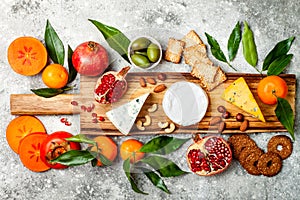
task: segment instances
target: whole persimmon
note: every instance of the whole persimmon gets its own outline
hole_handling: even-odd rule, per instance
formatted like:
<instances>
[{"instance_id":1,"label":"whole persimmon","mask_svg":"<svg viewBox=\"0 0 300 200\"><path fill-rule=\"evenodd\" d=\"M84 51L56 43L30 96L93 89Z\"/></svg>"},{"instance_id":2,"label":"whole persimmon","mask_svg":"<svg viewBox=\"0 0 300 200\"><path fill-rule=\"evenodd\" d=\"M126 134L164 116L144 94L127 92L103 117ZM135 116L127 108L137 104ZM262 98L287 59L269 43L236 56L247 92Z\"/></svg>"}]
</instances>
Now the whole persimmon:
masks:
<instances>
[{"instance_id":1,"label":"whole persimmon","mask_svg":"<svg viewBox=\"0 0 300 200\"><path fill-rule=\"evenodd\" d=\"M120 155L123 160L130 158L130 162L133 163L134 163L140 160L144 157L144 153L139 151L143 145L143 143L135 139L129 139L125 141L121 144L120 151Z\"/></svg>"},{"instance_id":2,"label":"whole persimmon","mask_svg":"<svg viewBox=\"0 0 300 200\"><path fill-rule=\"evenodd\" d=\"M288 87L286 82L281 77L274 75L270 76L268 76L262 79L259 83L257 89L257 93L260 100L264 103L269 105L273 105L277 103L277 97L284 98L287 96L288 91Z\"/></svg>"},{"instance_id":3,"label":"whole persimmon","mask_svg":"<svg viewBox=\"0 0 300 200\"><path fill-rule=\"evenodd\" d=\"M96 141L98 148L98 153L100 153L104 156L109 160L112 162L114 161L117 155L117 146L115 142L110 137L104 136L98 136L93 139L95 141ZM97 166L103 166L103 163L98 158ZM97 147L95 146L93 146L90 151L97 152Z\"/></svg>"}]
</instances>

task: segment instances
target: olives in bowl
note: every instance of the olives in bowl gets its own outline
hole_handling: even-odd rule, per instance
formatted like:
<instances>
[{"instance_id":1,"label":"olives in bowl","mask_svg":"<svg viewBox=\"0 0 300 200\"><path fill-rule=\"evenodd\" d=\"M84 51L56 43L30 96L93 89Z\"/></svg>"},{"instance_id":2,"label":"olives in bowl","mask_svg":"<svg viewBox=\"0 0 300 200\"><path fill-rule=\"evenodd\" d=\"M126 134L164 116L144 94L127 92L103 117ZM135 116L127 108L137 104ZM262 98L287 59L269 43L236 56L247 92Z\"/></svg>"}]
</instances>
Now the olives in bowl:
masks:
<instances>
[{"instance_id":1,"label":"olives in bowl","mask_svg":"<svg viewBox=\"0 0 300 200\"><path fill-rule=\"evenodd\" d=\"M150 69L155 67L160 61L162 57L162 50L161 46L158 41L157 42L154 38L147 36L141 36L131 40L133 41L129 44L128 51L129 59L132 65L142 69Z\"/></svg>"}]
</instances>

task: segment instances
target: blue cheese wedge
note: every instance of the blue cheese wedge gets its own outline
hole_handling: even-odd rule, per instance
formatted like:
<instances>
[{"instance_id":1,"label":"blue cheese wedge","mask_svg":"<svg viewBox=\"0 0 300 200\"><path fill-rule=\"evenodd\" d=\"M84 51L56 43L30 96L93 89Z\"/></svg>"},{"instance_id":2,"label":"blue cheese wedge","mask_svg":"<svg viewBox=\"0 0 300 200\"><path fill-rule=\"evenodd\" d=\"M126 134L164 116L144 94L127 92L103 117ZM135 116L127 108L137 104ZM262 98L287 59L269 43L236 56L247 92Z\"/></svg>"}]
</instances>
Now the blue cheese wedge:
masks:
<instances>
[{"instance_id":1,"label":"blue cheese wedge","mask_svg":"<svg viewBox=\"0 0 300 200\"><path fill-rule=\"evenodd\" d=\"M129 102L118 107L107 112L106 111L106 115L108 118L113 124L122 134L127 135L128 135L138 115L144 104L150 93L146 93L146 94L134 99Z\"/></svg>"}]
</instances>

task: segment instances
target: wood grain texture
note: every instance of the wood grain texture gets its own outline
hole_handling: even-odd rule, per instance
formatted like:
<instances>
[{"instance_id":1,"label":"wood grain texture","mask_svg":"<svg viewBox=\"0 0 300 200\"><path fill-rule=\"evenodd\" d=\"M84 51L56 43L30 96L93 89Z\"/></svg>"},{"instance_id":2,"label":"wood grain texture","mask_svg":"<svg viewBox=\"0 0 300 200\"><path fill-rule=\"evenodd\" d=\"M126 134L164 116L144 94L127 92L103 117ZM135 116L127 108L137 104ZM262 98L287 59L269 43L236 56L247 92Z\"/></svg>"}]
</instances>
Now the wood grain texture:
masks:
<instances>
[{"instance_id":1,"label":"wood grain texture","mask_svg":"<svg viewBox=\"0 0 300 200\"><path fill-rule=\"evenodd\" d=\"M104 113L139 96L148 92L152 92L147 100L137 118L142 120L147 113L152 117L152 124L147 127L145 131L140 131L134 126L130 134L138 134L142 135L151 134L164 134L164 131L159 128L157 124L159 122L170 121L164 113L161 105L163 97L165 91L160 93L153 93L154 85L149 84L144 88L139 85L139 81L140 77L149 78L155 78L158 84L164 83L168 88L174 83L180 81L189 81L199 85L199 80L193 77L188 73L168 72L166 81L161 81L157 79L158 72L134 72L127 75L128 88L127 92L120 102L111 105L107 104L105 105L95 102L93 96L93 90L98 77L90 77L82 76L80 82L80 94L73 95L71 94L64 94L51 98L45 98L39 97L33 94L11 94L11 114L18 115L22 114L43 115L66 114L80 114L81 133L95 135L122 135L108 119ZM206 114L202 121L197 124L191 126L185 127L176 126L176 131L173 133L216 133L216 127L209 126L209 122L213 116L221 116L217 109L218 105L224 105L231 114L232 118L226 119L226 128L222 134L235 133L239 133L240 122L236 122L234 116L240 112L244 114L246 119L250 121L250 126L246 133L271 132L287 131L277 119L274 112L275 106L265 105L258 100L256 89L259 82L263 77L258 74L227 73L227 81L208 93L210 103ZM267 122L262 122L246 113L234 106L221 99L221 95L226 87L240 76L244 77L248 85L259 105ZM287 98L295 113L296 76L292 74L284 74L280 76L287 82L289 91ZM148 113L147 109L154 103L159 104L157 112L152 113ZM106 121L95 123L93 122L93 113L96 113L98 117L103 116ZM81 108L82 105L88 108L95 104L95 108L91 111L83 111ZM75 100L80 104L77 106L72 106L70 102Z\"/></svg>"}]
</instances>

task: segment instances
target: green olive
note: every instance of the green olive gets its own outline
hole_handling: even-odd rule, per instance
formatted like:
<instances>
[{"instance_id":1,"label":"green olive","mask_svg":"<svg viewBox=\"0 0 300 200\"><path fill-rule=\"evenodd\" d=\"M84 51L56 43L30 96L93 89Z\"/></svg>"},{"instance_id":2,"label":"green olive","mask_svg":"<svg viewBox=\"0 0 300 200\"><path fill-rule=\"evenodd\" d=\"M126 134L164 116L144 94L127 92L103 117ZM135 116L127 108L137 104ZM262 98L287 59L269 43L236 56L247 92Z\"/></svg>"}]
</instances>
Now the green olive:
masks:
<instances>
[{"instance_id":1,"label":"green olive","mask_svg":"<svg viewBox=\"0 0 300 200\"><path fill-rule=\"evenodd\" d=\"M147 57L147 52L145 51L134 51L134 54L142 55Z\"/></svg>"},{"instance_id":2,"label":"green olive","mask_svg":"<svg viewBox=\"0 0 300 200\"><path fill-rule=\"evenodd\" d=\"M147 51L147 55L148 59L152 62L157 62L159 60L160 56L160 50L158 46L159 45L157 45L153 43L152 43L148 46Z\"/></svg>"},{"instance_id":3,"label":"green olive","mask_svg":"<svg viewBox=\"0 0 300 200\"><path fill-rule=\"evenodd\" d=\"M132 62L137 66L144 68L148 68L150 65L150 63L147 57L142 55L135 54L134 53L131 57Z\"/></svg>"},{"instance_id":4,"label":"green olive","mask_svg":"<svg viewBox=\"0 0 300 200\"><path fill-rule=\"evenodd\" d=\"M131 49L132 48L133 51L147 49L147 48L151 42L149 39L142 37L137 39L132 43Z\"/></svg>"}]
</instances>

